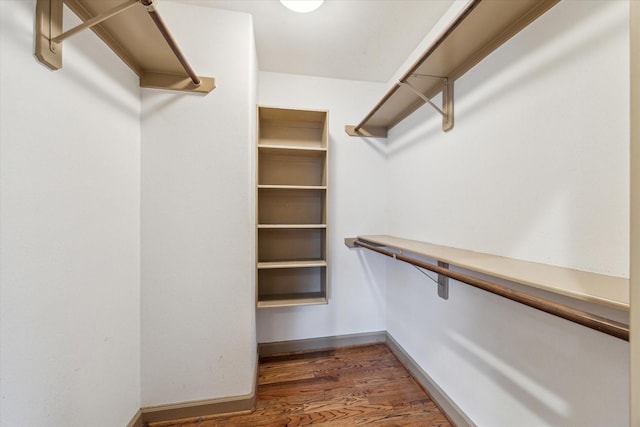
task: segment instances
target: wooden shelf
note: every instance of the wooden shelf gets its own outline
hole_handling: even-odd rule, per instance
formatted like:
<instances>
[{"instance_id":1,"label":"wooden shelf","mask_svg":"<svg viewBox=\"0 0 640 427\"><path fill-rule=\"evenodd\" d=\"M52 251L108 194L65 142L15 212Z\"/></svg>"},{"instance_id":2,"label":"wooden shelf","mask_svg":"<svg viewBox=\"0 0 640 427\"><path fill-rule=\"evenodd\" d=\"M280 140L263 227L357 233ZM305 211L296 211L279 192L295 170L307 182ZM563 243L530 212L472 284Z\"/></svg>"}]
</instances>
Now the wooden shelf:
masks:
<instances>
[{"instance_id":1,"label":"wooden shelf","mask_svg":"<svg viewBox=\"0 0 640 427\"><path fill-rule=\"evenodd\" d=\"M195 86L184 68L143 5L139 2L90 28L140 77L140 86L145 87L205 93L212 91L216 87L214 78L200 77L201 85ZM62 44L56 53L52 53L49 48L50 43L49 34L53 36L59 35L62 30L62 0L38 0L37 15L36 56L53 69L62 68ZM64 0L64 4L85 23L100 15L124 4L126 0Z\"/></svg>"},{"instance_id":2,"label":"wooden shelf","mask_svg":"<svg viewBox=\"0 0 640 427\"><path fill-rule=\"evenodd\" d=\"M295 260L293 261L283 261L261 262L258 263L258 269L290 268L297 268L320 267L326 267L327 263L325 260Z\"/></svg>"},{"instance_id":3,"label":"wooden shelf","mask_svg":"<svg viewBox=\"0 0 640 427\"><path fill-rule=\"evenodd\" d=\"M578 299L622 310L629 310L629 283L628 279L520 260L461 249L443 246L386 235L369 235L357 237L358 239L405 252L409 252L473 271Z\"/></svg>"},{"instance_id":4,"label":"wooden shelf","mask_svg":"<svg viewBox=\"0 0 640 427\"><path fill-rule=\"evenodd\" d=\"M327 112L262 107L258 107L257 184L257 307L279 307L314 304L326 304L327 268L328 129Z\"/></svg>"},{"instance_id":5,"label":"wooden shelf","mask_svg":"<svg viewBox=\"0 0 640 427\"><path fill-rule=\"evenodd\" d=\"M258 224L326 224L326 198L327 192L326 188L292 187L271 187L269 188L258 188Z\"/></svg>"},{"instance_id":6,"label":"wooden shelf","mask_svg":"<svg viewBox=\"0 0 640 427\"><path fill-rule=\"evenodd\" d=\"M309 155L313 155L313 153L323 153L327 151L327 147L305 146L277 145L259 144L258 147L259 151L267 153L269 152L276 153L288 152L299 155L300 154L304 155L304 151L310 153Z\"/></svg>"},{"instance_id":7,"label":"wooden shelf","mask_svg":"<svg viewBox=\"0 0 640 427\"><path fill-rule=\"evenodd\" d=\"M327 159L326 152L326 148L315 148L293 149L289 147L285 148L278 148L271 147L267 148L259 148L259 154L258 156L259 164L258 168L259 172L258 178L259 188L265 188L266 185L305 186L316 187L325 186L327 181L325 163Z\"/></svg>"},{"instance_id":8,"label":"wooden shelf","mask_svg":"<svg viewBox=\"0 0 640 427\"><path fill-rule=\"evenodd\" d=\"M259 229L326 229L328 225L324 224L258 224L257 227Z\"/></svg>"},{"instance_id":9,"label":"wooden shelf","mask_svg":"<svg viewBox=\"0 0 640 427\"><path fill-rule=\"evenodd\" d=\"M258 185L258 189L285 190L325 190L328 188L325 186L301 185Z\"/></svg>"},{"instance_id":10,"label":"wooden shelf","mask_svg":"<svg viewBox=\"0 0 640 427\"><path fill-rule=\"evenodd\" d=\"M258 262L308 259L319 260L326 260L326 228L258 228Z\"/></svg>"},{"instance_id":11,"label":"wooden shelf","mask_svg":"<svg viewBox=\"0 0 640 427\"><path fill-rule=\"evenodd\" d=\"M320 267L284 268L262 269L258 269L258 307L265 306L274 306L273 301L280 301L277 306L288 305L298 305L321 304L326 303L326 266ZM272 303L267 305L261 305L259 304L267 301ZM287 301L286 305L283 301Z\"/></svg>"},{"instance_id":12,"label":"wooden shelf","mask_svg":"<svg viewBox=\"0 0 640 427\"><path fill-rule=\"evenodd\" d=\"M257 146L290 147L300 150L305 149L326 149L328 145L327 113L323 111L315 111L277 108L259 107L258 134L259 141Z\"/></svg>"},{"instance_id":13,"label":"wooden shelf","mask_svg":"<svg viewBox=\"0 0 640 427\"><path fill-rule=\"evenodd\" d=\"M451 93L449 99L450 105L443 105L443 109L451 115L443 119L443 129L448 130L444 123L448 120L453 126L453 82L464 74L501 45L556 4L560 0L473 0L443 33L432 44L421 57L390 89L357 126L345 126L346 132L352 136L386 137L388 131L427 102L401 83L407 83L429 100L446 89L445 78Z\"/></svg>"},{"instance_id":14,"label":"wooden shelf","mask_svg":"<svg viewBox=\"0 0 640 427\"><path fill-rule=\"evenodd\" d=\"M265 299L258 301L257 306L259 308L269 308L286 307L297 306L312 305L327 304L327 298L320 293L309 293L307 294L287 294L270 296L269 299Z\"/></svg>"}]
</instances>

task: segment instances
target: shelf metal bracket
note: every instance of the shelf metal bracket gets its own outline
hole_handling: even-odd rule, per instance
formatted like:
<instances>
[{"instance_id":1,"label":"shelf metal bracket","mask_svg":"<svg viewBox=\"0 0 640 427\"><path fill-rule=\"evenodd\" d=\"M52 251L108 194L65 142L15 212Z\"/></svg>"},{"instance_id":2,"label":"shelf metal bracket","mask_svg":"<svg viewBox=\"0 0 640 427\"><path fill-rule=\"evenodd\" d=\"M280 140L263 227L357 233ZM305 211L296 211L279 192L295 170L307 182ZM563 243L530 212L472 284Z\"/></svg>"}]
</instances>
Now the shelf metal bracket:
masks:
<instances>
[{"instance_id":1,"label":"shelf metal bracket","mask_svg":"<svg viewBox=\"0 0 640 427\"><path fill-rule=\"evenodd\" d=\"M447 300L449 296L449 278L442 274L438 274L438 296L443 299ZM445 262L438 261L438 266L444 268L449 269L449 264Z\"/></svg>"},{"instance_id":2,"label":"shelf metal bracket","mask_svg":"<svg viewBox=\"0 0 640 427\"><path fill-rule=\"evenodd\" d=\"M437 293L440 298L447 300L449 297L449 278L443 274L437 273L437 280L418 267L414 265L421 273L425 274L428 278L437 283ZM349 238L345 238L344 242L347 247L351 249L361 247L358 243L358 237L353 237ZM398 260L397 255L404 255L401 249L399 253L387 253L387 255L392 257L394 260ZM442 261L438 261L438 267L449 269L449 264ZM382 247L384 246L368 242L367 243L373 246Z\"/></svg>"},{"instance_id":3,"label":"shelf metal bracket","mask_svg":"<svg viewBox=\"0 0 640 427\"><path fill-rule=\"evenodd\" d=\"M51 69L56 70L62 68L62 46L57 43L53 42L53 39L62 33L62 26L63 4L63 0L38 0L36 6L35 39L35 54L39 61Z\"/></svg>"},{"instance_id":4,"label":"shelf metal bracket","mask_svg":"<svg viewBox=\"0 0 640 427\"><path fill-rule=\"evenodd\" d=\"M209 94L215 87L215 78L197 76L185 58L156 9L157 0L125 0L120 4L91 17L86 17L84 22L68 30L63 32L63 0L37 0L36 7L35 38L35 55L39 61L52 70L58 70L62 68L62 42L71 36L86 29L92 28L96 33L101 34L101 29L95 26L139 4L144 6L150 18L155 24L169 47L185 70L186 75L131 68L140 76L140 87L146 87ZM115 42L109 43L103 38L108 46L121 57L127 51Z\"/></svg>"},{"instance_id":5,"label":"shelf metal bracket","mask_svg":"<svg viewBox=\"0 0 640 427\"><path fill-rule=\"evenodd\" d=\"M398 84L410 90L437 111L442 117L442 130L446 132L452 129L454 125L453 87L454 87L453 81L448 78L444 77L426 75L414 74L410 77L422 78L437 79L443 81L444 85L442 92L442 109L436 105L427 97L407 81L399 81Z\"/></svg>"},{"instance_id":6,"label":"shelf metal bracket","mask_svg":"<svg viewBox=\"0 0 640 427\"><path fill-rule=\"evenodd\" d=\"M39 60L50 68L56 70L62 68L62 41L75 34L81 31L92 27L128 9L137 4L140 0L129 0L94 17L62 33L63 24L62 19L63 0L38 0L36 7L36 55Z\"/></svg>"},{"instance_id":7,"label":"shelf metal bracket","mask_svg":"<svg viewBox=\"0 0 640 427\"><path fill-rule=\"evenodd\" d=\"M345 245L349 248L355 248L359 247L355 244L355 240L356 242L357 238L345 238L344 241Z\"/></svg>"}]
</instances>

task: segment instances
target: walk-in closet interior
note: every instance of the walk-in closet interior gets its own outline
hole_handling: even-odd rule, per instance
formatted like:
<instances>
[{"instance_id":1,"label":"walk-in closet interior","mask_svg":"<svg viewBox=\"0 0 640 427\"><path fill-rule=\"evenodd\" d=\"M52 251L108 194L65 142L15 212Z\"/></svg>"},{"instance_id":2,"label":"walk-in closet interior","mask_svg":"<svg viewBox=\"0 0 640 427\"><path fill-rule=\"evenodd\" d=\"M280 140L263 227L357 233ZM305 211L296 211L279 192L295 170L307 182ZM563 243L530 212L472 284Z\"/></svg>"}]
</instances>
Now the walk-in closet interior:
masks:
<instances>
[{"instance_id":1,"label":"walk-in closet interior","mask_svg":"<svg viewBox=\"0 0 640 427\"><path fill-rule=\"evenodd\" d=\"M248 414L256 408L261 361L292 354L374 345L367 352L399 363L454 426L640 427L640 2L635 0L302 0L303 7L317 2L317 9L299 14L276 0L0 0L0 427L138 427L237 412ZM414 415L404 415L404 425L425 425ZM314 420L313 404L294 408ZM354 412L364 401L353 391ZM350 425L352 421L336 419L325 425ZM286 425L304 425L294 415Z\"/></svg>"}]
</instances>

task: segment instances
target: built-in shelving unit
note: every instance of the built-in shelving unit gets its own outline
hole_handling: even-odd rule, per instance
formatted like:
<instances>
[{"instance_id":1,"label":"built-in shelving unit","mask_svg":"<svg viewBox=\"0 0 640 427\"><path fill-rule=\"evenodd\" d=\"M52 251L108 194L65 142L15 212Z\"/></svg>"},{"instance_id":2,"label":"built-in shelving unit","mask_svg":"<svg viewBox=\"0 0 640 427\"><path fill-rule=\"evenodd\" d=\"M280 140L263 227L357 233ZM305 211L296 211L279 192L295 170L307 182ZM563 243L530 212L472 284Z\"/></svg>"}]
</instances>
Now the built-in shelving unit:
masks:
<instances>
[{"instance_id":1,"label":"built-in shelving unit","mask_svg":"<svg viewBox=\"0 0 640 427\"><path fill-rule=\"evenodd\" d=\"M36 7L36 35L35 52L38 59L50 68L56 70L62 68L62 41L80 31L90 28L139 76L141 87L164 89L204 93L210 92L216 87L214 78L196 76L166 27L156 8L158 0L38 0ZM71 30L63 31L63 3L84 22Z\"/></svg>"},{"instance_id":2,"label":"built-in shelving unit","mask_svg":"<svg viewBox=\"0 0 640 427\"><path fill-rule=\"evenodd\" d=\"M507 280L521 284L582 300L622 310L628 311L630 306L629 291L629 279L521 260L456 248L437 245L425 242L384 235L367 235L357 237L362 241L394 249L402 253L412 253L472 271Z\"/></svg>"},{"instance_id":3,"label":"built-in shelving unit","mask_svg":"<svg viewBox=\"0 0 640 427\"><path fill-rule=\"evenodd\" d=\"M454 98L453 85L456 80L496 49L557 3L560 0L473 0L467 6L443 33L436 39L419 59L387 92L358 125L346 125L345 130L350 136L375 137L386 137L388 131L442 91L443 95L442 108L435 108L443 117L443 130L450 130L453 126L453 102Z\"/></svg>"},{"instance_id":4,"label":"built-in shelving unit","mask_svg":"<svg viewBox=\"0 0 640 427\"><path fill-rule=\"evenodd\" d=\"M324 111L297 110L259 106L258 111L257 169L257 306L261 308L298 305L323 304L327 302L327 222L328 178L328 113Z\"/></svg>"}]
</instances>

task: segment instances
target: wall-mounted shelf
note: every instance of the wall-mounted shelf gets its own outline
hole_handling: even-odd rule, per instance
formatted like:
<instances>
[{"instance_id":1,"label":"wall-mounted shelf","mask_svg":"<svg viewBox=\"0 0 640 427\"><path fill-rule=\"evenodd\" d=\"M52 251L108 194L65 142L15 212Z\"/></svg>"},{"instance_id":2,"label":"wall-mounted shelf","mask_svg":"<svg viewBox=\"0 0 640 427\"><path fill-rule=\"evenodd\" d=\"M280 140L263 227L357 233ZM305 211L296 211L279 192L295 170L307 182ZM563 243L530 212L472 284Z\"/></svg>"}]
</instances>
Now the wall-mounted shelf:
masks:
<instances>
[{"instance_id":1,"label":"wall-mounted shelf","mask_svg":"<svg viewBox=\"0 0 640 427\"><path fill-rule=\"evenodd\" d=\"M438 295L448 300L448 282L449 278L485 291L623 340L629 341L629 325L544 298L533 295L529 292L518 290L450 267L453 266L545 290L575 298L628 311L630 306L629 287L629 280L610 276L508 258L384 235L382 236L360 236L356 238L345 238L345 244L351 248L361 247L438 274Z\"/></svg>"},{"instance_id":2,"label":"wall-mounted shelf","mask_svg":"<svg viewBox=\"0 0 640 427\"><path fill-rule=\"evenodd\" d=\"M438 94L443 91L443 103L442 108L432 105L443 115L443 130L447 131L453 127L453 82L496 49L557 3L560 0L475 0L470 2L464 10L408 71L387 92L359 124L345 126L346 133L353 136L386 138L388 131Z\"/></svg>"},{"instance_id":3,"label":"wall-mounted shelf","mask_svg":"<svg viewBox=\"0 0 640 427\"><path fill-rule=\"evenodd\" d=\"M83 24L63 32L62 14L63 0L38 0L36 8L36 57L50 68L56 70L62 68L62 40L86 28L90 28L140 77L140 86L145 87L203 93L209 93L216 87L214 78L197 76L188 63L162 20L155 7L157 0L64 0L64 4L82 20Z\"/></svg>"},{"instance_id":4,"label":"wall-mounted shelf","mask_svg":"<svg viewBox=\"0 0 640 427\"><path fill-rule=\"evenodd\" d=\"M258 107L257 182L257 308L321 304L326 304L327 273L328 127L328 113L323 111L313 111L263 107Z\"/></svg>"},{"instance_id":5,"label":"wall-mounted shelf","mask_svg":"<svg viewBox=\"0 0 640 427\"><path fill-rule=\"evenodd\" d=\"M369 236L359 236L358 239L405 252L413 253L469 270L555 293L625 311L629 311L629 279L622 278L567 268L515 259L456 248L437 245L425 242L384 235L371 235Z\"/></svg>"}]
</instances>

